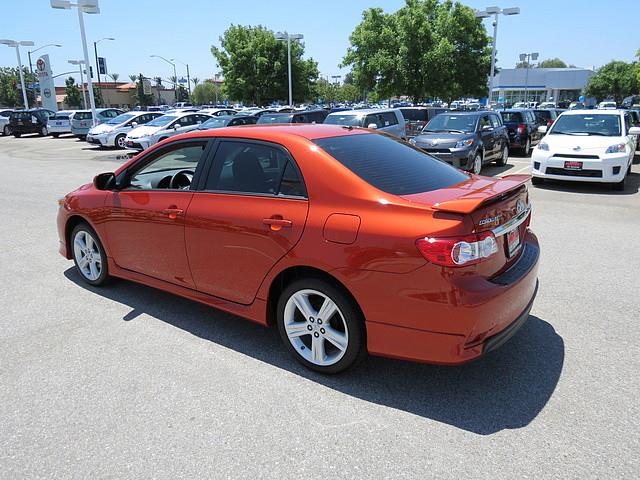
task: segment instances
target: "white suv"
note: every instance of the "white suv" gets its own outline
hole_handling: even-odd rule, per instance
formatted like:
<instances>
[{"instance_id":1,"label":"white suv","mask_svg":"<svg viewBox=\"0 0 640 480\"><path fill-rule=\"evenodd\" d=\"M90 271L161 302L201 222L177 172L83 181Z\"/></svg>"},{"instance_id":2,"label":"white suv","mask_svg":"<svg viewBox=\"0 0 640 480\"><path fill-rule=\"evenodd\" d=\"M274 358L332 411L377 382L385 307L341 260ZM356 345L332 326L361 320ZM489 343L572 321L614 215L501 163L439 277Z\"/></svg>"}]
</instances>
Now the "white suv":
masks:
<instances>
[{"instance_id":1,"label":"white suv","mask_svg":"<svg viewBox=\"0 0 640 480\"><path fill-rule=\"evenodd\" d=\"M640 128L633 126L632 118L628 111L618 110L573 110L562 113L548 131L546 126L539 127L539 131L546 134L532 153L532 184L540 184L546 179L610 183L620 190L624 189L626 176L630 172Z\"/></svg>"}]
</instances>

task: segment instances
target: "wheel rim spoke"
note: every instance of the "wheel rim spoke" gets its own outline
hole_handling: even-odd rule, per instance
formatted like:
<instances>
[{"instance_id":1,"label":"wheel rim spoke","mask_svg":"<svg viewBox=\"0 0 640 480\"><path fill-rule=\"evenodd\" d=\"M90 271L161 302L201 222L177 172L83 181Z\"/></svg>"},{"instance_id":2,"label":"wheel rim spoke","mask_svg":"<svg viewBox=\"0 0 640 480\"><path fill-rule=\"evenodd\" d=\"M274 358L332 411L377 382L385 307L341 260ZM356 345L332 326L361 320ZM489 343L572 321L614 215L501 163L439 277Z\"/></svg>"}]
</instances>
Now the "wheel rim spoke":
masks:
<instances>
[{"instance_id":1,"label":"wheel rim spoke","mask_svg":"<svg viewBox=\"0 0 640 480\"><path fill-rule=\"evenodd\" d=\"M325 351L324 338L320 337L313 336L311 345L313 361L318 364L324 363L326 354L325 355Z\"/></svg>"},{"instance_id":2,"label":"wheel rim spoke","mask_svg":"<svg viewBox=\"0 0 640 480\"><path fill-rule=\"evenodd\" d=\"M310 333L307 327L307 322L295 322L286 325L286 329L287 335L291 338L296 338Z\"/></svg>"},{"instance_id":3,"label":"wheel rim spoke","mask_svg":"<svg viewBox=\"0 0 640 480\"><path fill-rule=\"evenodd\" d=\"M307 320L311 317L314 317L315 311L309 302L308 295L302 294L297 294L292 298L297 308Z\"/></svg>"},{"instance_id":4,"label":"wheel rim spoke","mask_svg":"<svg viewBox=\"0 0 640 480\"><path fill-rule=\"evenodd\" d=\"M323 322L328 323L331 318L335 313L337 311L337 307L335 303L331 299L327 297L324 301L317 315Z\"/></svg>"},{"instance_id":5,"label":"wheel rim spoke","mask_svg":"<svg viewBox=\"0 0 640 480\"><path fill-rule=\"evenodd\" d=\"M328 341L341 351L345 351L347 347L348 341L347 337L344 333L337 330L329 326L325 327L325 331L324 338Z\"/></svg>"},{"instance_id":6,"label":"wheel rim spoke","mask_svg":"<svg viewBox=\"0 0 640 480\"><path fill-rule=\"evenodd\" d=\"M94 279L98 278L99 274L99 270L97 264L98 263L94 261L90 261L89 264L90 272L92 279Z\"/></svg>"}]
</instances>

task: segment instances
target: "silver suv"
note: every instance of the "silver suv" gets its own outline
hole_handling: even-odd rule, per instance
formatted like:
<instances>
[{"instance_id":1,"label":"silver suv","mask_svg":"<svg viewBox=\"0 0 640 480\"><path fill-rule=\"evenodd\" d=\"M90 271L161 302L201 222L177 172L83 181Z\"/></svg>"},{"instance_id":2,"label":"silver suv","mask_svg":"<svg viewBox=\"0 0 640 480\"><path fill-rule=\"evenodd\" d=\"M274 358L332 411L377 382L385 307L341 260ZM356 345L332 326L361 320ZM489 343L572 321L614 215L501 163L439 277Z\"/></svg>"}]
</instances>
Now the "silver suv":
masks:
<instances>
[{"instance_id":1,"label":"silver suv","mask_svg":"<svg viewBox=\"0 0 640 480\"><path fill-rule=\"evenodd\" d=\"M406 129L404 117L399 109L362 109L360 110L354 110L335 112L328 115L323 123L328 124L368 128L379 130L396 136L403 139L406 139Z\"/></svg>"}]
</instances>

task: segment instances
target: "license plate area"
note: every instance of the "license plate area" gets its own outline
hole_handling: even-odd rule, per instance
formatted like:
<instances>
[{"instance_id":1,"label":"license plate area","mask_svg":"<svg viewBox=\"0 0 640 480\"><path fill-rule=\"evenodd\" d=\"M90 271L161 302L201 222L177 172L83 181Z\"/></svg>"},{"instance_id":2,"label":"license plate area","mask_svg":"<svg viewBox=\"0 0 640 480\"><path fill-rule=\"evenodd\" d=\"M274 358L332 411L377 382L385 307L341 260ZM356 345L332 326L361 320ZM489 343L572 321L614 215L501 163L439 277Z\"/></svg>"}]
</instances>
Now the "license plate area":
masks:
<instances>
[{"instance_id":1,"label":"license plate area","mask_svg":"<svg viewBox=\"0 0 640 480\"><path fill-rule=\"evenodd\" d=\"M564 168L568 170L581 170L583 167L583 162L579 161L565 161L564 164Z\"/></svg>"},{"instance_id":2,"label":"license plate area","mask_svg":"<svg viewBox=\"0 0 640 480\"><path fill-rule=\"evenodd\" d=\"M507 255L510 259L515 254L516 254L519 249L521 244L520 242L519 229L515 227L514 229L506 233L506 241Z\"/></svg>"}]
</instances>

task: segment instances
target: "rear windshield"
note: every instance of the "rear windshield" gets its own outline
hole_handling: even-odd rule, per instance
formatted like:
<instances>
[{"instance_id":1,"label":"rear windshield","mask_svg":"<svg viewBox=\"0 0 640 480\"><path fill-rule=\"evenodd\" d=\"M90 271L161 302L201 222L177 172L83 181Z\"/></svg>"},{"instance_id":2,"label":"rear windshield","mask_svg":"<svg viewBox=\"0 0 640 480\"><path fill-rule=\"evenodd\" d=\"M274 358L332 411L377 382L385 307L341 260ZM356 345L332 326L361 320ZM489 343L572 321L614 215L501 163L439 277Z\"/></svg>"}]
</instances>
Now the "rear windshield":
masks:
<instances>
[{"instance_id":1,"label":"rear windshield","mask_svg":"<svg viewBox=\"0 0 640 480\"><path fill-rule=\"evenodd\" d=\"M87 120L92 119L92 113L90 112L78 112L73 116L74 120Z\"/></svg>"},{"instance_id":2,"label":"rear windshield","mask_svg":"<svg viewBox=\"0 0 640 480\"><path fill-rule=\"evenodd\" d=\"M504 123L510 122L517 123L522 123L522 114L519 112L501 112L501 114Z\"/></svg>"},{"instance_id":3,"label":"rear windshield","mask_svg":"<svg viewBox=\"0 0 640 480\"><path fill-rule=\"evenodd\" d=\"M406 109L401 108L400 110L407 121L428 121L428 114L426 109Z\"/></svg>"},{"instance_id":4,"label":"rear windshield","mask_svg":"<svg viewBox=\"0 0 640 480\"><path fill-rule=\"evenodd\" d=\"M50 120L68 120L69 118L69 114L56 114L49 117Z\"/></svg>"},{"instance_id":5,"label":"rear windshield","mask_svg":"<svg viewBox=\"0 0 640 480\"><path fill-rule=\"evenodd\" d=\"M621 136L620 116L613 114L609 115L601 114L572 114L570 115L562 115L557 119L549 133L552 134L578 135L617 136Z\"/></svg>"},{"instance_id":6,"label":"rear windshield","mask_svg":"<svg viewBox=\"0 0 640 480\"><path fill-rule=\"evenodd\" d=\"M364 116L362 115L349 114L347 115L336 114L328 115L324 121L325 124L329 124L349 126L361 126Z\"/></svg>"},{"instance_id":7,"label":"rear windshield","mask_svg":"<svg viewBox=\"0 0 640 480\"><path fill-rule=\"evenodd\" d=\"M259 119L257 123L262 124L272 124L291 123L294 115L281 115L263 114Z\"/></svg>"},{"instance_id":8,"label":"rear windshield","mask_svg":"<svg viewBox=\"0 0 640 480\"><path fill-rule=\"evenodd\" d=\"M468 175L441 161L401 141L385 135L375 134L359 134L318 139L314 142L341 163L369 184L385 192L396 195L406 195L435 190L451 186L468 180Z\"/></svg>"}]
</instances>

